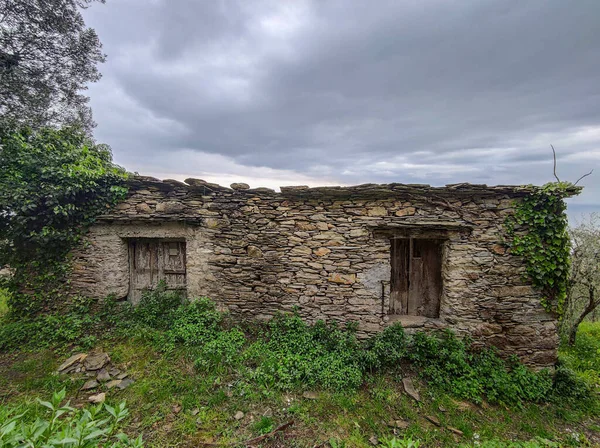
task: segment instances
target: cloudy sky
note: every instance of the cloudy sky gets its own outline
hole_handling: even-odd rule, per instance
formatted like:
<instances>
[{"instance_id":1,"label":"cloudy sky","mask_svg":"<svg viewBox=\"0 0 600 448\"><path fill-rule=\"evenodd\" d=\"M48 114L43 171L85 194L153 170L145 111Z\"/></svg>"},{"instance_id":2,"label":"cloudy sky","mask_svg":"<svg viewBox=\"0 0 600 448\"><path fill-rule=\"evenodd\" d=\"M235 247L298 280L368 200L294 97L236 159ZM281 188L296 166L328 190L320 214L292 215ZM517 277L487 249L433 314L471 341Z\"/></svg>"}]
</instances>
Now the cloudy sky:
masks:
<instances>
[{"instance_id":1,"label":"cloudy sky","mask_svg":"<svg viewBox=\"0 0 600 448\"><path fill-rule=\"evenodd\" d=\"M582 181L586 193L569 202L571 216L600 208L600 3L596 0L459 0L314 0L233 1L225 0L110 0L84 11L86 22L97 30L109 59L101 68L104 78L89 89L97 127L96 138L112 146L116 161L132 171L164 178L198 177L225 185L235 181L247 181L251 186L318 185L401 182L440 185L459 182L498 184L540 184L553 180L551 143L557 148L559 178L573 181L596 166L598 172Z\"/></svg>"}]
</instances>

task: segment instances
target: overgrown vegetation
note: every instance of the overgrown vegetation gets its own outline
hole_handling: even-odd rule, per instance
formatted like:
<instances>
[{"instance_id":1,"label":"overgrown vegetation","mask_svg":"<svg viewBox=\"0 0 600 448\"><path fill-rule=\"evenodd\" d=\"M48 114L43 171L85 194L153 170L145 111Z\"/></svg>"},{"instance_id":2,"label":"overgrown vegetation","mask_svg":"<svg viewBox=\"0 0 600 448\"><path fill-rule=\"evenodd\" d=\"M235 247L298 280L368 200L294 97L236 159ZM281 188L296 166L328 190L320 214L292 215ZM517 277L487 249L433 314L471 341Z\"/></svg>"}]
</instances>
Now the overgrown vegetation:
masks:
<instances>
[{"instance_id":1,"label":"overgrown vegetation","mask_svg":"<svg viewBox=\"0 0 600 448\"><path fill-rule=\"evenodd\" d=\"M600 215L592 213L589 217L570 229L569 235L572 242L571 265L571 271L569 281L568 298L566 310L561 323L561 334L571 346L576 342L577 331L580 325L588 316L592 316L600 304Z\"/></svg>"},{"instance_id":2,"label":"overgrown vegetation","mask_svg":"<svg viewBox=\"0 0 600 448\"><path fill-rule=\"evenodd\" d=\"M571 246L567 229L568 224L564 199L573 194L574 189L579 188L568 182L553 182L540 187L536 187L534 191L526 196L517 204L514 215L508 218L506 223L509 233L513 239L511 243L512 254L523 256L526 262L527 272L532 281L534 286L543 293L542 304L547 311L562 315L564 311L567 296L570 267L570 250Z\"/></svg>"},{"instance_id":3,"label":"overgrown vegetation","mask_svg":"<svg viewBox=\"0 0 600 448\"><path fill-rule=\"evenodd\" d=\"M374 434L378 437L378 446L450 446L529 447L584 446L596 426L586 420L600 414L595 392L589 392L594 380L590 372L598 367L599 330L584 325L576 346L577 352L561 353L561 367L549 391L548 373L533 374L520 365L506 364L490 352L477 350L448 333L435 337L422 334L409 338L398 325L364 342L356 339L353 328L305 324L295 315L281 315L267 325L236 326L206 298L192 304L183 302L178 296L159 289L146 294L138 308L110 301L104 306L87 301L86 311L70 310L64 326L72 326L72 320L90 313L92 320L78 328L79 335L69 340L34 338L39 345L53 350L39 351L29 342L30 355L23 352L23 342L13 345L11 368L0 355L0 399L20 403L65 387L80 405L86 396L77 391L86 379L75 380L52 373L69 353L81 350L77 338L95 333L94 347L109 351L114 364L126 367L135 383L124 391L107 390L107 403L116 410L124 398L133 416L120 424L132 440L143 432L146 446L201 446L201 442L235 444L265 434L284 423L294 421L289 440L281 438L273 446L312 447L329 441L330 446L369 447ZM413 379L422 395L419 404L403 393L402 377L420 375L426 383ZM339 366L339 360L352 359L346 367L360 376L360 383L351 373L347 380L328 365ZM39 409L26 404L28 422L42 416ZM396 429L389 423L396 418L409 423L405 429ZM441 426L433 426L425 417L436 416ZM241 410L245 416L239 421L232 417ZM306 354L310 362L304 363L298 353ZM446 428L456 428L464 434L456 435ZM550 403L541 405L536 400L541 397ZM591 380L583 381L585 371ZM56 347L63 354L54 356Z\"/></svg>"},{"instance_id":4,"label":"overgrown vegetation","mask_svg":"<svg viewBox=\"0 0 600 448\"><path fill-rule=\"evenodd\" d=\"M71 300L60 312L45 313L35 316L19 316L7 313L4 317L0 315L0 351L13 350L32 350L51 347L61 350L66 350L74 348L88 349L94 346L98 339L96 335L109 324L103 317L108 317L104 307L100 309L93 309L95 302L87 299L80 298Z\"/></svg>"},{"instance_id":5,"label":"overgrown vegetation","mask_svg":"<svg viewBox=\"0 0 600 448\"><path fill-rule=\"evenodd\" d=\"M125 434L118 431L118 426L129 414L124 401L117 407L102 404L82 410L71 407L68 402L63 404L66 392L64 389L53 394L50 401L37 400L37 406L33 407L19 406L15 407L0 405L0 447L7 448L38 447L95 448L99 446L115 448L140 448L144 446L141 435L132 440Z\"/></svg>"},{"instance_id":6,"label":"overgrown vegetation","mask_svg":"<svg viewBox=\"0 0 600 448\"><path fill-rule=\"evenodd\" d=\"M570 387L571 391L571 398L577 398L583 396L588 393L590 388L596 388L600 387L600 322L584 322L579 325L578 337L574 345L562 347L559 358L560 366L559 372L567 370L567 375L574 377L574 382L576 387Z\"/></svg>"},{"instance_id":7,"label":"overgrown vegetation","mask_svg":"<svg viewBox=\"0 0 600 448\"><path fill-rule=\"evenodd\" d=\"M113 164L109 148L104 145L96 145L81 131L71 128L61 130L45 129L35 132L28 129L9 132L4 128L0 134L0 266L10 266L14 274L3 281L11 294L9 304L12 311L20 315L31 315L43 310L60 307L67 286L67 276L70 266L68 260L69 252L80 240L82 234L97 216L122 199L127 192L123 184L126 174L123 169Z\"/></svg>"},{"instance_id":8,"label":"overgrown vegetation","mask_svg":"<svg viewBox=\"0 0 600 448\"><path fill-rule=\"evenodd\" d=\"M418 332L413 339L409 357L420 370L422 375L431 383L460 397L480 403L483 398L492 403L520 404L525 401L538 402L550 399L552 388L552 380L548 371L534 372L519 363L515 357L507 364L491 349L473 350L468 341L458 339L450 332L446 332L441 338Z\"/></svg>"},{"instance_id":9,"label":"overgrown vegetation","mask_svg":"<svg viewBox=\"0 0 600 448\"><path fill-rule=\"evenodd\" d=\"M413 338L406 337L401 325L394 325L366 341L359 341L355 334L356 328L352 325L342 328L333 323L318 322L309 326L297 315L279 314L266 325L247 328L245 332L239 327L232 326L224 314L217 311L213 302L206 298L184 303L177 294L168 291L162 286L146 293L136 308L109 302L109 307L95 307L83 300L66 315L46 315L31 319L5 323L0 329L0 349L50 347L70 344L85 348L92 347L97 340L92 334L109 331L106 325L114 325L111 332L131 335L148 342L167 355L185 347L200 371L235 372L239 381L250 388L289 390L323 389L335 391L355 390L364 383L370 374L385 373L409 374L413 367L431 386L451 393L458 397L479 403L483 401L513 405L551 400L557 393L570 395L572 388L588 387L573 383L571 376L562 375L560 387L554 389L550 372L533 372L514 359L506 363L492 349L477 349L467 340L461 340L448 331L436 336L418 332Z\"/></svg>"}]
</instances>

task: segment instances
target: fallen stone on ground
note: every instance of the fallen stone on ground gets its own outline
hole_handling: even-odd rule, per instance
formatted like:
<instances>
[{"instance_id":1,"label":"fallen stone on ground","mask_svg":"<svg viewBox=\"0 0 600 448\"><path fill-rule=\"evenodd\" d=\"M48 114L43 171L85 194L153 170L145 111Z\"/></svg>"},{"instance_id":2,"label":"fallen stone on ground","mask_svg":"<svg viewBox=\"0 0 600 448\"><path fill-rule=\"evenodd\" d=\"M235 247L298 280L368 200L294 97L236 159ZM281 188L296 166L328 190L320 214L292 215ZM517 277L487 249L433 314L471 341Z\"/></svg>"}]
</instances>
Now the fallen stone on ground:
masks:
<instances>
[{"instance_id":1,"label":"fallen stone on ground","mask_svg":"<svg viewBox=\"0 0 600 448\"><path fill-rule=\"evenodd\" d=\"M97 404L104 402L106 397L106 394L102 392L94 395L91 395L88 399L88 401L92 403Z\"/></svg>"},{"instance_id":2,"label":"fallen stone on ground","mask_svg":"<svg viewBox=\"0 0 600 448\"><path fill-rule=\"evenodd\" d=\"M99 383L95 380L91 379L93 380L88 380L81 388L82 391L90 390L95 388L98 387Z\"/></svg>"},{"instance_id":3,"label":"fallen stone on ground","mask_svg":"<svg viewBox=\"0 0 600 448\"><path fill-rule=\"evenodd\" d=\"M64 362L59 366L58 371L60 373L67 373L71 370L70 368L84 360L87 356L88 355L84 353L80 353L74 355L70 357Z\"/></svg>"},{"instance_id":4,"label":"fallen stone on ground","mask_svg":"<svg viewBox=\"0 0 600 448\"><path fill-rule=\"evenodd\" d=\"M97 352L99 353L94 353L87 356L85 358L83 361L83 365L85 369L89 371L100 370L110 362L110 358L108 354L103 352Z\"/></svg>"},{"instance_id":5,"label":"fallen stone on ground","mask_svg":"<svg viewBox=\"0 0 600 448\"><path fill-rule=\"evenodd\" d=\"M107 383L106 384L107 389L111 389L117 386L121 383L121 380L112 380Z\"/></svg>"},{"instance_id":6,"label":"fallen stone on ground","mask_svg":"<svg viewBox=\"0 0 600 448\"><path fill-rule=\"evenodd\" d=\"M111 376L108 371L105 370L107 369L102 369L100 370L99 370L96 377L98 381L103 382L109 381L111 380Z\"/></svg>"},{"instance_id":7,"label":"fallen stone on ground","mask_svg":"<svg viewBox=\"0 0 600 448\"><path fill-rule=\"evenodd\" d=\"M415 401L420 402L420 397L419 393L415 388L413 383L412 378L407 377L402 379L403 386L406 393L415 400Z\"/></svg>"},{"instance_id":8,"label":"fallen stone on ground","mask_svg":"<svg viewBox=\"0 0 600 448\"><path fill-rule=\"evenodd\" d=\"M316 392L307 391L303 393L303 397L307 399L315 400L319 398L319 394Z\"/></svg>"},{"instance_id":9,"label":"fallen stone on ground","mask_svg":"<svg viewBox=\"0 0 600 448\"><path fill-rule=\"evenodd\" d=\"M122 390L123 389L134 383L134 380L130 378L126 378L122 380L121 379L117 387Z\"/></svg>"},{"instance_id":10,"label":"fallen stone on ground","mask_svg":"<svg viewBox=\"0 0 600 448\"><path fill-rule=\"evenodd\" d=\"M460 430L456 428L450 427L448 425L447 429L453 433L459 435L459 436L463 436L463 432Z\"/></svg>"},{"instance_id":11,"label":"fallen stone on ground","mask_svg":"<svg viewBox=\"0 0 600 448\"><path fill-rule=\"evenodd\" d=\"M433 416L425 415L424 418L436 426L441 426L441 423L439 419L436 418L438 417Z\"/></svg>"},{"instance_id":12,"label":"fallen stone on ground","mask_svg":"<svg viewBox=\"0 0 600 448\"><path fill-rule=\"evenodd\" d=\"M393 428L404 429L409 428L407 427L411 424L408 421L404 420L393 420L388 423L388 427L389 426Z\"/></svg>"},{"instance_id":13,"label":"fallen stone on ground","mask_svg":"<svg viewBox=\"0 0 600 448\"><path fill-rule=\"evenodd\" d=\"M59 374L78 374L86 376L89 378L80 389L83 391L92 390L102 385L108 389L118 388L120 390L124 389L132 384L135 381L129 377L128 373L121 370L112 364L109 355L103 352L89 353L91 354L81 353L72 356L62 363L57 370ZM97 397L102 394L97 394L92 397Z\"/></svg>"}]
</instances>

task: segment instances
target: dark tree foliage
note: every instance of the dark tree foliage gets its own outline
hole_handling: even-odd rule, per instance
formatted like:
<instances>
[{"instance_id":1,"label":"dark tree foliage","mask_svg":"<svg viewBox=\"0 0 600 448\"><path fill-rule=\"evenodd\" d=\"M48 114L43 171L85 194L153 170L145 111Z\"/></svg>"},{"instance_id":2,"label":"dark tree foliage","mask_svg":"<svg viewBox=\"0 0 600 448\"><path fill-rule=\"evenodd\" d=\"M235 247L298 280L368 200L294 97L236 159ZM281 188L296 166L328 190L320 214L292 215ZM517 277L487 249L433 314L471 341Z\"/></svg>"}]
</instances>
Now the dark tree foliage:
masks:
<instances>
[{"instance_id":1,"label":"dark tree foliage","mask_svg":"<svg viewBox=\"0 0 600 448\"><path fill-rule=\"evenodd\" d=\"M0 0L0 125L25 125L35 128L77 124L89 134L94 125L87 97L80 93L86 89L86 83L97 81L101 77L96 65L105 60L101 44L95 31L85 25L80 9L87 6L95 0Z\"/></svg>"},{"instance_id":2,"label":"dark tree foliage","mask_svg":"<svg viewBox=\"0 0 600 448\"><path fill-rule=\"evenodd\" d=\"M95 218L123 198L126 192L123 182L127 172L112 163L112 156L108 146L94 144L82 131L72 128L57 130L48 128L35 131L27 129L8 133L0 130L0 266L8 266L15 271L7 286L11 292L11 306L13 311L23 314L35 313L52 304L59 304L58 298L62 297L69 269L68 254L79 241L87 226L94 222Z\"/></svg>"}]
</instances>

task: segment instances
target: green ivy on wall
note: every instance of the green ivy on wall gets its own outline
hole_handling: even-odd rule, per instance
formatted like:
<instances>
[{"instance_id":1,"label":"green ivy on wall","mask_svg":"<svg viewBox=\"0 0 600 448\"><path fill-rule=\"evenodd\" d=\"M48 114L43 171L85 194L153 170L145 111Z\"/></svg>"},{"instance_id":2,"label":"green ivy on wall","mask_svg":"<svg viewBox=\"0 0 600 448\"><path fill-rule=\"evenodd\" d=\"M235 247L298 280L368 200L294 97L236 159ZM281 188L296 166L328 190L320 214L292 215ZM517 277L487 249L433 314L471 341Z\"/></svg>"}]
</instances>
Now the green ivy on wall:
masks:
<instances>
[{"instance_id":1,"label":"green ivy on wall","mask_svg":"<svg viewBox=\"0 0 600 448\"><path fill-rule=\"evenodd\" d=\"M49 308L60 306L68 288L69 260L70 252L79 242L82 235L98 216L124 198L127 192L124 181L127 177L125 170L113 164L110 149L105 145L96 144L77 128L31 130L26 128L16 130L0 129L0 266L8 266L15 272L6 285L11 293L9 304L13 312L22 315L33 314Z\"/></svg>"},{"instance_id":2,"label":"green ivy on wall","mask_svg":"<svg viewBox=\"0 0 600 448\"><path fill-rule=\"evenodd\" d=\"M515 213L506 222L508 233L512 237L511 250L512 254L524 257L526 264L526 270L534 285L542 294L542 305L548 311L562 317L567 293L570 266L570 241L568 235L568 224L564 199L578 193L581 189L568 182L552 182L541 187L537 187L516 206Z\"/></svg>"}]
</instances>

